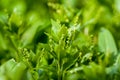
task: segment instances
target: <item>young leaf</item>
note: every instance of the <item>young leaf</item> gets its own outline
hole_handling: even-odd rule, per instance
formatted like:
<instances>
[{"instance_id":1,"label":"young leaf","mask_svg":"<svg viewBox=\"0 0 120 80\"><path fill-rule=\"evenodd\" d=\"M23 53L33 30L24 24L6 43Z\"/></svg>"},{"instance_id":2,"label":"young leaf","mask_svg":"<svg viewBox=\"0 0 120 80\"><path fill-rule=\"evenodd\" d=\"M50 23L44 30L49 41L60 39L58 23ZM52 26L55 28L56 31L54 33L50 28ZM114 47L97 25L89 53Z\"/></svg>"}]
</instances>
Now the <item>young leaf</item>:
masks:
<instances>
[{"instance_id":1,"label":"young leaf","mask_svg":"<svg viewBox=\"0 0 120 80\"><path fill-rule=\"evenodd\" d=\"M52 27L52 33L51 31L52 36L56 39L54 40L58 40L58 36L57 36L60 30L61 24L60 26L59 22L52 20L51 19Z\"/></svg>"},{"instance_id":2,"label":"young leaf","mask_svg":"<svg viewBox=\"0 0 120 80\"><path fill-rule=\"evenodd\" d=\"M112 35L109 30L105 29L106 28L101 28L101 31L99 32L98 39L98 44L101 52L113 53L115 57L115 55L117 54L117 48L114 40Z\"/></svg>"},{"instance_id":3,"label":"young leaf","mask_svg":"<svg viewBox=\"0 0 120 80\"><path fill-rule=\"evenodd\" d=\"M34 24L27 30L25 32L22 36L21 41L22 46L24 47L29 44L31 44L32 40L33 41L38 28L41 27L41 23L42 22L38 21Z\"/></svg>"}]
</instances>

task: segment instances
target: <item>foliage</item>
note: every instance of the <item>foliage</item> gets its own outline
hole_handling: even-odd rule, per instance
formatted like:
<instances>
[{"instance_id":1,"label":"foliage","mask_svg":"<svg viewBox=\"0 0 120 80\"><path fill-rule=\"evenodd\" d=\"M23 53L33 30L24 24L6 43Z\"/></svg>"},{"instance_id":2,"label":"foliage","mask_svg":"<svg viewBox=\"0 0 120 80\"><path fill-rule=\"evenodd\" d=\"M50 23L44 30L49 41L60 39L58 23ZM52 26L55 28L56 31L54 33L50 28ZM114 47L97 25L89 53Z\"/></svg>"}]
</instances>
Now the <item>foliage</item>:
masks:
<instances>
[{"instance_id":1,"label":"foliage","mask_svg":"<svg viewBox=\"0 0 120 80\"><path fill-rule=\"evenodd\" d=\"M119 80L120 72L120 56L119 52L120 46L120 31L119 33L120 25L119 21L120 17L120 4L119 0L35 0L37 1L29 0L0 0L0 80Z\"/></svg>"}]
</instances>

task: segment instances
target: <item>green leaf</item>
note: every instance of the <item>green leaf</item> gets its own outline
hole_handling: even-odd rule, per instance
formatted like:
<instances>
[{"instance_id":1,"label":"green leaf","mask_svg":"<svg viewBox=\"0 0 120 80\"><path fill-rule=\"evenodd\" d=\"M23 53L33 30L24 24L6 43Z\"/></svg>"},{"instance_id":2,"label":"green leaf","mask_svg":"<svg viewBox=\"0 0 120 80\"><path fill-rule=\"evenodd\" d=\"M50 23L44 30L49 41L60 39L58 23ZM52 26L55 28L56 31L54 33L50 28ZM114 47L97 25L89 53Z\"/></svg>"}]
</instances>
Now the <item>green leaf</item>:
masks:
<instances>
[{"instance_id":1,"label":"green leaf","mask_svg":"<svg viewBox=\"0 0 120 80\"><path fill-rule=\"evenodd\" d=\"M24 75L25 69L27 68L25 64L21 62L17 63L17 65L10 71L11 73L11 78L14 80L21 80L23 75ZM14 77L14 75L15 75L15 76Z\"/></svg>"},{"instance_id":2,"label":"green leaf","mask_svg":"<svg viewBox=\"0 0 120 80\"><path fill-rule=\"evenodd\" d=\"M13 80L21 80L25 70L26 70L27 66L22 62L17 63L17 61L16 63L14 59L12 59L3 64L0 68L0 79L1 77L5 78L2 76L5 76Z\"/></svg>"},{"instance_id":3,"label":"green leaf","mask_svg":"<svg viewBox=\"0 0 120 80\"><path fill-rule=\"evenodd\" d=\"M52 32L53 30L54 34L57 34L58 33L61 26L59 22L52 20L51 19L52 27Z\"/></svg>"},{"instance_id":4,"label":"green leaf","mask_svg":"<svg viewBox=\"0 0 120 80\"><path fill-rule=\"evenodd\" d=\"M8 22L8 14L6 13L0 12L0 23L5 24L9 23Z\"/></svg>"},{"instance_id":5,"label":"green leaf","mask_svg":"<svg viewBox=\"0 0 120 80\"><path fill-rule=\"evenodd\" d=\"M31 44L34 39L36 33L39 27L41 27L41 23L42 22L38 21L34 24L27 30L25 32L22 36L21 41L22 47L24 47L30 44Z\"/></svg>"},{"instance_id":6,"label":"green leaf","mask_svg":"<svg viewBox=\"0 0 120 80\"><path fill-rule=\"evenodd\" d=\"M0 75L4 75L3 74L8 72L11 71L16 64L15 60L13 59L12 59L8 61L1 66L0 67Z\"/></svg>"},{"instance_id":7,"label":"green leaf","mask_svg":"<svg viewBox=\"0 0 120 80\"><path fill-rule=\"evenodd\" d=\"M119 0L115 0L115 6L118 12L120 12L120 1Z\"/></svg>"},{"instance_id":8,"label":"green leaf","mask_svg":"<svg viewBox=\"0 0 120 80\"><path fill-rule=\"evenodd\" d=\"M105 74L105 70L103 66L95 64L93 61L92 64L91 62L89 66L87 66L83 65L83 70L87 79L92 80L106 80L105 77L106 79ZM92 74L92 75L91 76L91 74Z\"/></svg>"},{"instance_id":9,"label":"green leaf","mask_svg":"<svg viewBox=\"0 0 120 80\"><path fill-rule=\"evenodd\" d=\"M0 32L0 52L2 50L6 50L7 49L6 40L5 42L4 38Z\"/></svg>"},{"instance_id":10,"label":"green leaf","mask_svg":"<svg viewBox=\"0 0 120 80\"><path fill-rule=\"evenodd\" d=\"M101 28L101 31L99 32L98 39L98 44L101 52L113 53L114 57L117 53L117 48L113 37L109 30L105 29L106 28Z\"/></svg>"},{"instance_id":11,"label":"green leaf","mask_svg":"<svg viewBox=\"0 0 120 80\"><path fill-rule=\"evenodd\" d=\"M58 36L57 36L60 30L61 26L59 22L52 20L51 21L52 27L51 31L53 32L51 32L52 36L56 39L54 40L58 40Z\"/></svg>"}]
</instances>

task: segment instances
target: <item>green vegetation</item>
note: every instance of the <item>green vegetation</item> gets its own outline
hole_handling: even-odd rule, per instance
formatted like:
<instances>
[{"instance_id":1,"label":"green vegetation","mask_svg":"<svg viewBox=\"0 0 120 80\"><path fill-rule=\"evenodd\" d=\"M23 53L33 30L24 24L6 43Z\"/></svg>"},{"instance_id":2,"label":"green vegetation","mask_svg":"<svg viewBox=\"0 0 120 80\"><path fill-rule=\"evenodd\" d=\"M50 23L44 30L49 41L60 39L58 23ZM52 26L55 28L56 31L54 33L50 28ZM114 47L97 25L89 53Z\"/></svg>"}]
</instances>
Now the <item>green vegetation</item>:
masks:
<instances>
[{"instance_id":1,"label":"green vegetation","mask_svg":"<svg viewBox=\"0 0 120 80\"><path fill-rule=\"evenodd\" d=\"M0 80L119 80L120 78L120 21L120 0L33 0L0 0Z\"/></svg>"}]
</instances>

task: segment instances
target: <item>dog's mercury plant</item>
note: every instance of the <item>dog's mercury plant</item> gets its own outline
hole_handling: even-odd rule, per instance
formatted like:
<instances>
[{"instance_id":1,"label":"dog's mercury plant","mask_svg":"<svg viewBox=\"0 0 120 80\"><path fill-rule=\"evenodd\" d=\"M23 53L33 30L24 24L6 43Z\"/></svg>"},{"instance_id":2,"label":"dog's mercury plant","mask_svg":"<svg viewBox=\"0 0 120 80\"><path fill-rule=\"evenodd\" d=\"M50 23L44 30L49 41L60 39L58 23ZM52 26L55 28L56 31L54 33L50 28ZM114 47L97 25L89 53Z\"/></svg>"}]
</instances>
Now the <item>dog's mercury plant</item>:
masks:
<instances>
[{"instance_id":1,"label":"dog's mercury plant","mask_svg":"<svg viewBox=\"0 0 120 80\"><path fill-rule=\"evenodd\" d=\"M35 1L29 0L30 1L22 0L17 1L15 0L0 0L0 80L120 80L120 56L119 52L120 46L120 26L119 21L120 17L119 0L83 0L40 0Z\"/></svg>"}]
</instances>

